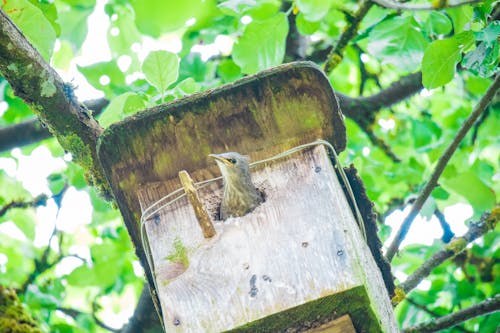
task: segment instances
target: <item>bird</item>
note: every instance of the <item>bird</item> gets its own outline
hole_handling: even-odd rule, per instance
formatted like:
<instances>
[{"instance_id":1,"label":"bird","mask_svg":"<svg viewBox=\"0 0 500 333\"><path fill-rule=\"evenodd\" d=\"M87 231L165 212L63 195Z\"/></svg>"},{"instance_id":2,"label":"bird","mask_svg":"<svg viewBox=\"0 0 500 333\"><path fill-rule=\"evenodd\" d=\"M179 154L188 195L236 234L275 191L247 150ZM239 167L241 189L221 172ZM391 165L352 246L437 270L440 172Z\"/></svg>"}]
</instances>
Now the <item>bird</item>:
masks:
<instances>
[{"instance_id":1,"label":"bird","mask_svg":"<svg viewBox=\"0 0 500 333\"><path fill-rule=\"evenodd\" d=\"M209 156L214 158L221 172L223 180L223 195L220 210L220 219L225 220L230 217L240 217L246 215L264 201L261 193L252 182L249 165L249 160L248 156L244 156L236 152L227 152L219 154L210 154Z\"/></svg>"}]
</instances>

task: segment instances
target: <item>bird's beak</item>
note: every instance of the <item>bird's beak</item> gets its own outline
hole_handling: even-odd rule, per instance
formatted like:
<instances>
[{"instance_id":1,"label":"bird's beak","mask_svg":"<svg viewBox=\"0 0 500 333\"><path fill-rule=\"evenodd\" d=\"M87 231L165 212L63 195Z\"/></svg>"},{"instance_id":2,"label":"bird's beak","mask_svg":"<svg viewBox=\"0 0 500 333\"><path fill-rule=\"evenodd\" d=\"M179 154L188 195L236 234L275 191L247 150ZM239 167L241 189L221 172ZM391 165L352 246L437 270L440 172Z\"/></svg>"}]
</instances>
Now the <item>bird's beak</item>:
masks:
<instances>
[{"instance_id":1,"label":"bird's beak","mask_svg":"<svg viewBox=\"0 0 500 333\"><path fill-rule=\"evenodd\" d=\"M225 165L229 166L231 165L231 161L230 163L226 158L219 156L221 155L215 154L209 154L208 156L213 158L217 161L219 161Z\"/></svg>"}]
</instances>

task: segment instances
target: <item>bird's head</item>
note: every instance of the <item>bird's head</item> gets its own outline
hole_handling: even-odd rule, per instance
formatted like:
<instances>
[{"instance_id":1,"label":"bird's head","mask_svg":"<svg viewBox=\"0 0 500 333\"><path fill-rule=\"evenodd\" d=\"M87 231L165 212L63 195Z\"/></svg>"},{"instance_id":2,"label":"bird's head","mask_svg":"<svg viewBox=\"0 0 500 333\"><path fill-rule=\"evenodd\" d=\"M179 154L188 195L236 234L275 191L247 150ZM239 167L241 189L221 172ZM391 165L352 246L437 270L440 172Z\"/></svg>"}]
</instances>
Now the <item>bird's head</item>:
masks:
<instances>
[{"instance_id":1,"label":"bird's head","mask_svg":"<svg viewBox=\"0 0 500 333\"><path fill-rule=\"evenodd\" d=\"M244 179L250 175L249 168L249 160L248 156L244 156L238 153L234 152L226 152L228 153L216 154L209 154L210 157L214 158L220 169L223 177L227 182Z\"/></svg>"}]
</instances>

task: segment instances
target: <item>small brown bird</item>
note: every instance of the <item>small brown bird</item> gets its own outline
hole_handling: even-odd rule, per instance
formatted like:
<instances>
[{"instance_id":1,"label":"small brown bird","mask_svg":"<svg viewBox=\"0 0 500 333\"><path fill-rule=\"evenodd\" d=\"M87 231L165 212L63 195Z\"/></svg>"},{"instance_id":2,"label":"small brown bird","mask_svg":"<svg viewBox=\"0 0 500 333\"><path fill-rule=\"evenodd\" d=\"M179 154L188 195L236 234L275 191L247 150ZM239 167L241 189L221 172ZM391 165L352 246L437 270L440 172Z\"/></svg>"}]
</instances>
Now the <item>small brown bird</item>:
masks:
<instances>
[{"instance_id":1,"label":"small brown bird","mask_svg":"<svg viewBox=\"0 0 500 333\"><path fill-rule=\"evenodd\" d=\"M220 209L220 218L224 220L230 217L238 217L247 214L260 204L263 200L261 193L257 189L252 182L249 167L249 158L240 154L235 152L228 152L220 154L210 154L209 156L215 159L221 172L223 179L224 192Z\"/></svg>"}]
</instances>

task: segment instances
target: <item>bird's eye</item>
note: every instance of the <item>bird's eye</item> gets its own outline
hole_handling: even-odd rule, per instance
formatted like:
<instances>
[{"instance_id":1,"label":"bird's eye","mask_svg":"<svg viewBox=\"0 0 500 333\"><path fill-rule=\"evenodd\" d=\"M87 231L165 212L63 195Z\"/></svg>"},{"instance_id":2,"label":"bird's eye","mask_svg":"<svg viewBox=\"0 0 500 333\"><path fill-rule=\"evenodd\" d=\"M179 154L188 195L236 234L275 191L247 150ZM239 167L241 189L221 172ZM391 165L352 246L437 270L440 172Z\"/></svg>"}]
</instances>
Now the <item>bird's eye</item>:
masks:
<instances>
[{"instance_id":1,"label":"bird's eye","mask_svg":"<svg viewBox=\"0 0 500 333\"><path fill-rule=\"evenodd\" d=\"M233 164L236 164L237 160L233 158L232 158L228 160L230 161L229 162Z\"/></svg>"}]
</instances>

